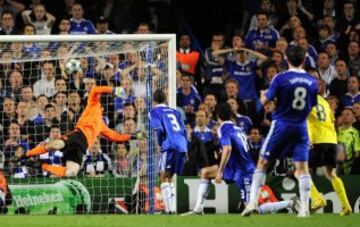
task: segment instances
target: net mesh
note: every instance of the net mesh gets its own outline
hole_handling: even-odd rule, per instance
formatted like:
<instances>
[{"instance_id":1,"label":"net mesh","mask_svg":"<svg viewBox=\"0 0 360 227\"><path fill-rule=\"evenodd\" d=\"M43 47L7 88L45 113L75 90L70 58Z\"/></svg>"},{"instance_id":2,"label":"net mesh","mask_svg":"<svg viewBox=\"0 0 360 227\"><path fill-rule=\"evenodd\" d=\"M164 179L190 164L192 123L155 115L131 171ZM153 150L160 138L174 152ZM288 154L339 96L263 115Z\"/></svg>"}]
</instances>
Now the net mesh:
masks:
<instances>
[{"instance_id":1,"label":"net mesh","mask_svg":"<svg viewBox=\"0 0 360 227\"><path fill-rule=\"evenodd\" d=\"M168 90L168 41L156 41L147 42L135 41L63 42L54 41L50 42L18 42L0 43L0 59L1 123L1 140L4 165L3 172L7 178L13 202L9 214L23 213L40 214L108 213L138 213L159 212L163 210L159 187L158 172L159 153L148 126L148 114L151 109L152 92L158 89ZM122 99L109 94L102 95L101 100L103 108L103 120L108 127L122 133L133 133L140 130L148 132L148 139L130 141L116 144L101 137L84 155L80 171L75 178L57 178L26 161L15 163L11 161L14 156L18 156L41 143L49 141L73 130L85 106L89 92L94 85L109 86L123 86L127 97ZM52 151L34 158L34 164L37 158L54 165L65 165L62 152Z\"/></svg>"}]
</instances>

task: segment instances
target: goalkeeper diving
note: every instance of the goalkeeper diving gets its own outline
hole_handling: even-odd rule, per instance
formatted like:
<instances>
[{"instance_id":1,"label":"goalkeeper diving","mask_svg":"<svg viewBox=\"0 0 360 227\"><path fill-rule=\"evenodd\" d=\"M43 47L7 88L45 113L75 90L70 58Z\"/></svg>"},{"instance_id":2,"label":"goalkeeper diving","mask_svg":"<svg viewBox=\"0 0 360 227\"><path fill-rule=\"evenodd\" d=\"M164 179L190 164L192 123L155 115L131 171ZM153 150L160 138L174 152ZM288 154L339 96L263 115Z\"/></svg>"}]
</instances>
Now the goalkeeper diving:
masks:
<instances>
[{"instance_id":1,"label":"goalkeeper diving","mask_svg":"<svg viewBox=\"0 0 360 227\"><path fill-rule=\"evenodd\" d=\"M83 160L83 155L85 154L88 147L92 147L98 136L101 136L113 142L123 142L132 139L140 139L144 136L144 132L137 132L133 135L127 134L120 134L113 130L108 128L106 124L103 122L102 115L102 106L100 102L100 98L101 94L112 93L119 97L125 96L125 92L122 87L96 86L92 88L87 100L87 105L80 117L76 125L74 130L64 135L60 138L47 143L43 143L19 157L12 160L15 162L45 153L49 151L54 151L58 150L63 152L63 159L66 167L39 163L43 171L47 171L58 177L68 176L68 177L77 175Z\"/></svg>"}]
</instances>

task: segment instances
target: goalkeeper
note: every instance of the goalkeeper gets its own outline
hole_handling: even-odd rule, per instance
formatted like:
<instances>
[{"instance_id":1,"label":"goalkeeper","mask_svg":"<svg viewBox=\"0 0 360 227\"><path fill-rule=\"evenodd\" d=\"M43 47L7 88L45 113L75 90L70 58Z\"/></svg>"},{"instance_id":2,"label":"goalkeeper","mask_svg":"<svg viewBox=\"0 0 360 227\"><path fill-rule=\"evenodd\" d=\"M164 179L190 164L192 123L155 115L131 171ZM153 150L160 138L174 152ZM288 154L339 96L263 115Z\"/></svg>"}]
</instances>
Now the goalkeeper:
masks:
<instances>
[{"instance_id":1,"label":"goalkeeper","mask_svg":"<svg viewBox=\"0 0 360 227\"><path fill-rule=\"evenodd\" d=\"M80 117L76 125L74 130L64 135L60 138L52 141L48 143L44 143L27 152L22 156L12 161L16 162L27 158L45 153L52 150L58 150L63 152L63 159L66 166L58 166L40 163L42 170L47 171L56 176L62 177L65 176L69 177L72 176L76 176L79 171L85 153L88 147L91 147L94 143L99 134L109 140L116 142L123 142L132 139L141 139L143 136L143 132L138 132L134 135L126 134L120 134L108 128L102 119L102 107L100 101L101 94L108 93L113 93L119 97L126 95L122 87L96 86L92 88L87 100L87 105Z\"/></svg>"}]
</instances>

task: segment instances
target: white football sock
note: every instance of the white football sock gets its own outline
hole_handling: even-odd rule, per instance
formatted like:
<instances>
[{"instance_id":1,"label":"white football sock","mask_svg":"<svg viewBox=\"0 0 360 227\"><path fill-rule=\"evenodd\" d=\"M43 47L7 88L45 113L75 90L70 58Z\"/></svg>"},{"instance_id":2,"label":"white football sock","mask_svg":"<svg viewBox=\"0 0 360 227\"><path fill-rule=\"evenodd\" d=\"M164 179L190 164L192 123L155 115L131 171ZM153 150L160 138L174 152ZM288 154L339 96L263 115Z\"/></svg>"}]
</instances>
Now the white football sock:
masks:
<instances>
[{"instance_id":1,"label":"white football sock","mask_svg":"<svg viewBox=\"0 0 360 227\"><path fill-rule=\"evenodd\" d=\"M201 179L200 182L198 190L197 198L195 206L193 210L196 212L202 212L204 205L205 198L207 197L209 190L210 181L207 179Z\"/></svg>"},{"instance_id":2,"label":"white football sock","mask_svg":"<svg viewBox=\"0 0 360 227\"><path fill-rule=\"evenodd\" d=\"M307 212L309 211L309 203L310 197L311 181L312 183L311 176L309 175L300 175L299 178L299 183L300 201L300 211Z\"/></svg>"},{"instance_id":3,"label":"white football sock","mask_svg":"<svg viewBox=\"0 0 360 227\"><path fill-rule=\"evenodd\" d=\"M170 211L170 204L169 200L171 192L170 185L168 182L164 182L166 183L161 183L160 188L161 186L161 193L162 197L165 207L165 211L168 212Z\"/></svg>"},{"instance_id":4,"label":"white football sock","mask_svg":"<svg viewBox=\"0 0 360 227\"><path fill-rule=\"evenodd\" d=\"M293 204L294 203L290 200L286 200L286 201L273 202L269 202L261 205L260 207L259 205L259 210L260 214L275 213L285 208L290 208Z\"/></svg>"},{"instance_id":5,"label":"white football sock","mask_svg":"<svg viewBox=\"0 0 360 227\"><path fill-rule=\"evenodd\" d=\"M260 189L264 184L266 179L266 175L264 170L256 169L253 175L253 178L250 190L250 199L249 204L251 204L250 206L257 204L258 197L259 195Z\"/></svg>"},{"instance_id":6,"label":"white football sock","mask_svg":"<svg viewBox=\"0 0 360 227\"><path fill-rule=\"evenodd\" d=\"M170 183L170 200L169 198L170 204L170 211L174 213L176 212L176 191L174 183Z\"/></svg>"}]
</instances>

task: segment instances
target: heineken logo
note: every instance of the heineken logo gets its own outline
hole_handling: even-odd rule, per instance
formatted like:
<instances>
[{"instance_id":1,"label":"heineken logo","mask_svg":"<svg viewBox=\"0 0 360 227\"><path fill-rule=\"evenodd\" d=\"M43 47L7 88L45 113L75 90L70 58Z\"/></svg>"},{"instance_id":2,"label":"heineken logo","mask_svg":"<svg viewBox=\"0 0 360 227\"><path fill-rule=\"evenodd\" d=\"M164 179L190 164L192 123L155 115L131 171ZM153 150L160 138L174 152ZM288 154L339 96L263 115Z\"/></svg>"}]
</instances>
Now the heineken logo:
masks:
<instances>
[{"instance_id":1,"label":"heineken logo","mask_svg":"<svg viewBox=\"0 0 360 227\"><path fill-rule=\"evenodd\" d=\"M61 193L54 193L46 194L48 193L43 193L39 195L31 195L27 194L23 196L14 196L13 198L15 202L17 207L21 207L34 206L51 203L61 202L65 200L64 199Z\"/></svg>"}]
</instances>

